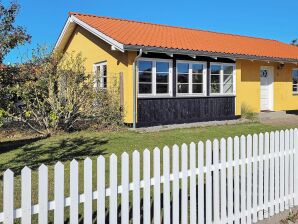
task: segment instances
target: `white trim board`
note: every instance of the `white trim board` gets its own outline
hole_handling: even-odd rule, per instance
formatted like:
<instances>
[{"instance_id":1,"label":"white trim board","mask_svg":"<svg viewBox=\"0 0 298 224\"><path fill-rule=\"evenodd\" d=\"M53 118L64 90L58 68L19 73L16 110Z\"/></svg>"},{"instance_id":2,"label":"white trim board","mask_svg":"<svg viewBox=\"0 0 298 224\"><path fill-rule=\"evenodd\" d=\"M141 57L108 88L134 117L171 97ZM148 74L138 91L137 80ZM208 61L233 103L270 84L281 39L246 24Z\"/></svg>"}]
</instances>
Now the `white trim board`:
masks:
<instances>
[{"instance_id":1,"label":"white trim board","mask_svg":"<svg viewBox=\"0 0 298 224\"><path fill-rule=\"evenodd\" d=\"M124 52L124 45L101 32L87 24L79 19L72 15L68 18L68 19L56 43L55 48L55 49L59 48L64 49L66 42L68 41L64 41L63 42L64 38L68 39L70 35L69 32L72 33L73 30L69 30L71 24L76 24L80 26L88 31L101 39L109 44L114 48L122 52ZM64 46L61 46L61 44L64 45Z\"/></svg>"}]
</instances>

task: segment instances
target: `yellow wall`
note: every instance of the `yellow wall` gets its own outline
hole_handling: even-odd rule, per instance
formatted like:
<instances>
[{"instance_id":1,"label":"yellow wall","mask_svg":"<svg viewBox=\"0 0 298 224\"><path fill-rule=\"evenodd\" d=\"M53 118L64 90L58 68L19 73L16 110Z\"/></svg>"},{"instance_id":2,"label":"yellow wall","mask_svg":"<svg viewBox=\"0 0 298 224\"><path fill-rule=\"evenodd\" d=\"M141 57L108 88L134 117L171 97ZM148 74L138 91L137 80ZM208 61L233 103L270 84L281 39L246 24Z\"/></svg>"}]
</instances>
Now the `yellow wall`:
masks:
<instances>
[{"instance_id":1,"label":"yellow wall","mask_svg":"<svg viewBox=\"0 0 298 224\"><path fill-rule=\"evenodd\" d=\"M284 69L278 69L279 63L271 63L256 61L241 60L237 60L236 67L236 87L237 91L236 96L236 114L241 116L241 109L242 105L244 105L251 109L253 112L260 113L260 70L261 66L273 66L274 74L274 111L291 110L298 110L298 95L292 95L292 70L295 66L292 64L285 64Z\"/></svg>"},{"instance_id":2,"label":"yellow wall","mask_svg":"<svg viewBox=\"0 0 298 224\"><path fill-rule=\"evenodd\" d=\"M115 80L119 80L119 73L123 72L124 92L123 96L124 100L124 113L125 111L124 121L127 123L132 123L133 119L133 91L132 87L133 79L132 75L134 58L136 57L136 52L128 52L112 51L111 46L92 34L81 27L77 26L65 49L66 53L76 52L77 53L82 53L82 55L86 60L85 65L87 73L92 74L93 72L93 64L100 62L107 61L107 77L108 89L115 83Z\"/></svg>"}]
</instances>

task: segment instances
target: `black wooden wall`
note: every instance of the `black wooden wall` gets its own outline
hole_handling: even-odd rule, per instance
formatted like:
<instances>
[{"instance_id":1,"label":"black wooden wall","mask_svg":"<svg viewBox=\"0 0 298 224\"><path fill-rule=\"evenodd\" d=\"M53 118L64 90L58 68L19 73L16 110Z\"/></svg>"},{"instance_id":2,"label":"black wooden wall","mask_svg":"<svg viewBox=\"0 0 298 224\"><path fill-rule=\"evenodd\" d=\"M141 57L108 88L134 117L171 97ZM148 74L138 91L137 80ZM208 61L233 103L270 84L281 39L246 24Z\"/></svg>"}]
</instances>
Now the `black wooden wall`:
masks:
<instances>
[{"instance_id":1,"label":"black wooden wall","mask_svg":"<svg viewBox=\"0 0 298 224\"><path fill-rule=\"evenodd\" d=\"M138 124L137 122L138 127L143 127L147 126L160 125L172 124L187 123L204 121L219 120L235 119L235 97L206 97L186 98L182 98L139 98L138 101Z\"/></svg>"}]
</instances>

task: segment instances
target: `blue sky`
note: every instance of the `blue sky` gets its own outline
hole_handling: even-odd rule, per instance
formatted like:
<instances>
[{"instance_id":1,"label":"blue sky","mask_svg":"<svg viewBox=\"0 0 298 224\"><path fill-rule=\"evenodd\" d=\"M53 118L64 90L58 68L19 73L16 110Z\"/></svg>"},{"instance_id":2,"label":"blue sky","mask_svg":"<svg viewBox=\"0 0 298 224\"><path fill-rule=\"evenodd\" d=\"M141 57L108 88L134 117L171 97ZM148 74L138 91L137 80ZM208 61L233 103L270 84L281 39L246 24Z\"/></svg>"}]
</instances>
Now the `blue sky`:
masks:
<instances>
[{"instance_id":1,"label":"blue sky","mask_svg":"<svg viewBox=\"0 0 298 224\"><path fill-rule=\"evenodd\" d=\"M38 44L52 46L54 45L60 33L67 18L69 11L72 11L144 21L202 29L230 33L275 39L288 43L293 39L298 37L298 19L297 15L298 5L298 0L228 0L224 1L220 0L186 0L182 1L170 0L151 0L149 1L131 0L27 0L18 0L21 6L21 10L17 20L17 24L25 26L27 30L32 36L32 43L13 50L6 58L4 62L9 63L19 62L29 57L32 48L35 48ZM11 1L5 0L1 2L7 4Z\"/></svg>"}]
</instances>

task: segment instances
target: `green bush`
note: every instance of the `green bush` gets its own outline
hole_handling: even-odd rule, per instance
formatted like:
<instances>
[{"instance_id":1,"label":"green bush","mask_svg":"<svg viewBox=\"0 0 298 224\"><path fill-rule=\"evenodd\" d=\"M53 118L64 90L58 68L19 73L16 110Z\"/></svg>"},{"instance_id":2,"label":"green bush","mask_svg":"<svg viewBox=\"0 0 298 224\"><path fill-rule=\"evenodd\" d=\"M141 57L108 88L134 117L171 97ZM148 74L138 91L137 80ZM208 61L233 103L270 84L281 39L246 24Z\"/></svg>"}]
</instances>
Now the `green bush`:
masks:
<instances>
[{"instance_id":1,"label":"green bush","mask_svg":"<svg viewBox=\"0 0 298 224\"><path fill-rule=\"evenodd\" d=\"M254 112L253 111L248 105L244 104L242 104L241 107L241 117L242 117L249 120L253 120L253 121L257 120L257 114Z\"/></svg>"}]
</instances>

